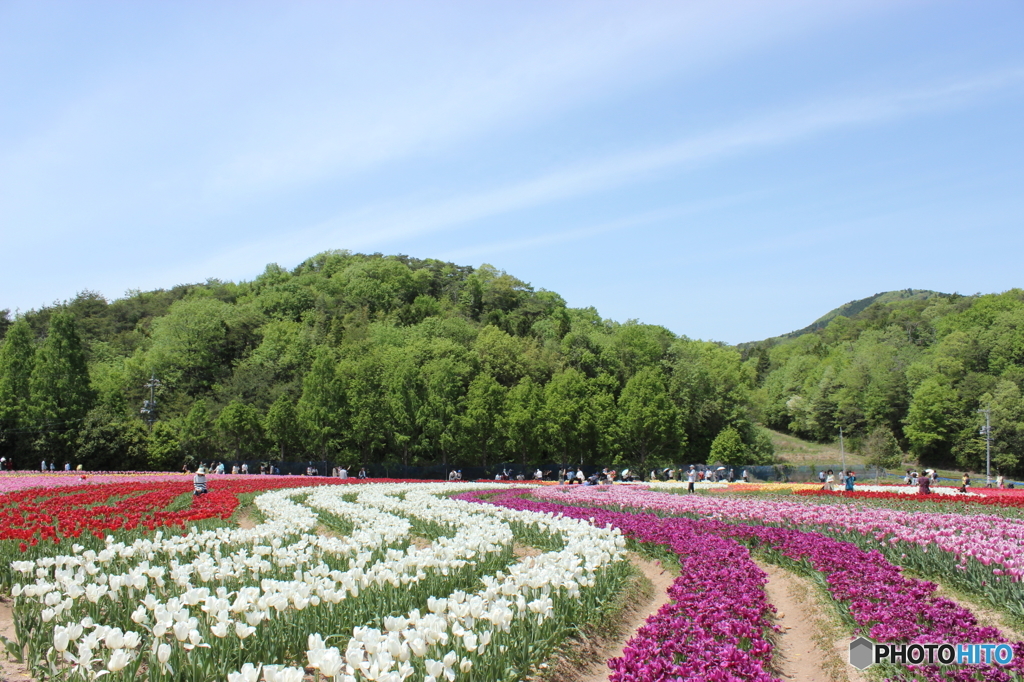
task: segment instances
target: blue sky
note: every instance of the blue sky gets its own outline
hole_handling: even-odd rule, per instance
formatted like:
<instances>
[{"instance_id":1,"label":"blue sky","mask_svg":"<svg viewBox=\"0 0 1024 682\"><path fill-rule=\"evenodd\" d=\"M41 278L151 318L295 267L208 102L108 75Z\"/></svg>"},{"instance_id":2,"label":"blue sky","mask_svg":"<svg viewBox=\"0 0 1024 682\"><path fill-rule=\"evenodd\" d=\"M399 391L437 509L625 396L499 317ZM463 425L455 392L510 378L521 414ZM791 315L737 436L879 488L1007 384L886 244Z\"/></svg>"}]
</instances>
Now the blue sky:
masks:
<instances>
[{"instance_id":1,"label":"blue sky","mask_svg":"<svg viewBox=\"0 0 1024 682\"><path fill-rule=\"evenodd\" d=\"M0 2L0 308L28 310L90 289L108 296L208 279L252 279L271 261L290 268L323 249L397 253L494 266L611 318L664 325L679 335L737 343L791 331L844 302L891 289L923 288L968 294L1024 287L1024 2L801 1L587 2L181 2Z\"/></svg>"}]
</instances>

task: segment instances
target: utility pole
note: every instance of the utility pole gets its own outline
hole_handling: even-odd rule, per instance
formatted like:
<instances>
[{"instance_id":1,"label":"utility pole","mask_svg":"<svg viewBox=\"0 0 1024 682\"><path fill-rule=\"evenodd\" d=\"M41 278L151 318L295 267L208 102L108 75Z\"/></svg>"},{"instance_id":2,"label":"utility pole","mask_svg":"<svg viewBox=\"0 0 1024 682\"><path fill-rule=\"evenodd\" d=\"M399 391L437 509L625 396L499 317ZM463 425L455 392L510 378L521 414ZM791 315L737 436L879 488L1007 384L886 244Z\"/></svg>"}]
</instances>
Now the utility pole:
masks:
<instances>
[{"instance_id":1,"label":"utility pole","mask_svg":"<svg viewBox=\"0 0 1024 682\"><path fill-rule=\"evenodd\" d=\"M152 373L150 381L143 386L150 389L150 396L149 400L145 400L142 408L140 412L151 430L156 417L156 413L157 403L155 397L155 389L163 384L155 377L155 373Z\"/></svg>"},{"instance_id":2,"label":"utility pole","mask_svg":"<svg viewBox=\"0 0 1024 682\"><path fill-rule=\"evenodd\" d=\"M991 460L991 435L990 420L991 408L977 410L977 412L985 414L985 426L981 429L980 433L986 437L986 487L991 487L991 474L990 470Z\"/></svg>"},{"instance_id":3,"label":"utility pole","mask_svg":"<svg viewBox=\"0 0 1024 682\"><path fill-rule=\"evenodd\" d=\"M842 474L844 478L847 470L845 464L845 453L842 427L840 425L839 429L841 453L843 472Z\"/></svg>"}]
</instances>

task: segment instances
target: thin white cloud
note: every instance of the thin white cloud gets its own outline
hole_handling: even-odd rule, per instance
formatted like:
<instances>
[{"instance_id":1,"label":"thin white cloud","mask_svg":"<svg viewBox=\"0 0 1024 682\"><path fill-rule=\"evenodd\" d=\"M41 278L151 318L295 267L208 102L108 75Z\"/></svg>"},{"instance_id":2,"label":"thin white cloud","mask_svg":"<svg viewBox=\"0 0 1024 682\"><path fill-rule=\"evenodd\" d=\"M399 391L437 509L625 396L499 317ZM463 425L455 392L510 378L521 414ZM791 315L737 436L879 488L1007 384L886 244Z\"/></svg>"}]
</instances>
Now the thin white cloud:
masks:
<instances>
[{"instance_id":1,"label":"thin white cloud","mask_svg":"<svg viewBox=\"0 0 1024 682\"><path fill-rule=\"evenodd\" d=\"M524 181L430 203L402 207L368 206L309 227L283 230L284 236L268 238L222 254L202 266L209 272L220 272L234 263L260 261L258 254L269 254L281 262L294 262L309 255L311 248L381 249L396 241L456 229L475 221L635 183L670 168L695 168L732 157L801 141L833 131L911 117L966 104L987 93L1024 83L1024 67L913 89L857 95L772 112L719 129L687 137L664 146L617 154L549 172Z\"/></svg>"},{"instance_id":2,"label":"thin white cloud","mask_svg":"<svg viewBox=\"0 0 1024 682\"><path fill-rule=\"evenodd\" d=\"M766 194L768 190L761 190L707 200L691 202L684 205L649 211L619 219L608 221L573 229L543 234L528 238L484 243L443 252L436 257L445 260L464 263L478 262L481 257L491 257L511 252L556 245L596 237L600 235L627 229L641 228L650 225L683 218L741 202Z\"/></svg>"}]
</instances>

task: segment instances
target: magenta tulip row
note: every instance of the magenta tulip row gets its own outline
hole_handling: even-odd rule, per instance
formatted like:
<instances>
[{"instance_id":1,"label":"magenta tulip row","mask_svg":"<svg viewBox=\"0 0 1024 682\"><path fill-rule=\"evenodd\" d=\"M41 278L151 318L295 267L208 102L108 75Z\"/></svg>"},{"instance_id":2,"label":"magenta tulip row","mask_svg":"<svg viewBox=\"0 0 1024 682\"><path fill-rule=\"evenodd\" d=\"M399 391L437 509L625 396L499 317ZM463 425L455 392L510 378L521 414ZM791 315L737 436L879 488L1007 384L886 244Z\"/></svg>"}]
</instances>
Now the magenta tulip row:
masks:
<instances>
[{"instance_id":1,"label":"magenta tulip row","mask_svg":"<svg viewBox=\"0 0 1024 682\"><path fill-rule=\"evenodd\" d=\"M847 504L815 504L807 500L794 501L661 493L632 486L551 487L534 490L535 497L557 503L600 505L624 510L635 509L651 510L674 514L693 514L725 520L775 524L786 526L814 526L859 534L879 544L905 542L926 548L933 546L958 558L962 569L970 558L992 568L995 576L1006 576L1013 581L1024 580L1024 520L984 514L922 513Z\"/></svg>"},{"instance_id":2,"label":"magenta tulip row","mask_svg":"<svg viewBox=\"0 0 1024 682\"><path fill-rule=\"evenodd\" d=\"M609 523L641 541L668 545L679 557L681 573L668 591L672 601L653 615L628 643L622 657L609 660L611 682L716 681L774 682L778 680L767 671L773 649L765 635L772 627L770 620L773 607L767 603L763 588L767 577L750 558L748 550L734 540L706 533L697 525L682 519L643 519L632 515L553 505L523 498L523 491L507 490L485 501L511 508L560 513L576 518L592 518L599 527ZM457 498L482 503L485 493L464 493Z\"/></svg>"},{"instance_id":3,"label":"magenta tulip row","mask_svg":"<svg viewBox=\"0 0 1024 682\"><path fill-rule=\"evenodd\" d=\"M770 606L764 601L764 576L744 552L730 555L727 549L732 539L765 547L824 576L831 596L848 610L859 631L880 642L1005 642L995 629L980 627L972 614L949 600L936 596L934 583L907 578L877 551L866 552L857 546L816 533L784 528L611 511L599 508L573 506L567 497L562 504L526 498L524 491L506 491L488 501L499 505L589 519L597 525L612 524L639 541L667 544L679 555L683 573L673 586L673 599L683 598L684 614L709 631L697 636L691 630L680 636L694 639L703 653L684 660L680 667L689 672L665 674L666 657L677 663L681 660L670 648L668 657L655 655L661 639L675 642L672 630L681 623L656 616L628 644L624 657L608 663L621 676L610 678L615 682L652 682L682 675L682 679L772 680L765 670L771 651L763 636L748 640L755 645L736 661L739 666L755 660L759 667L731 667L733 653L726 642L715 639L716 627L738 635L741 642L753 631L765 633ZM926 666L911 666L900 679L1009 681L1024 673L1024 643L1015 643L1015 662L1008 668L965 666L955 669ZM714 659L731 662L726 677L715 678L695 669ZM725 615L714 612L722 603L752 606L746 628L725 618L743 619L742 608L731 608ZM709 655L709 641L720 642L713 655ZM713 614L703 620L701 611ZM688 600L696 587L698 596ZM735 590L736 601L727 594Z\"/></svg>"}]
</instances>

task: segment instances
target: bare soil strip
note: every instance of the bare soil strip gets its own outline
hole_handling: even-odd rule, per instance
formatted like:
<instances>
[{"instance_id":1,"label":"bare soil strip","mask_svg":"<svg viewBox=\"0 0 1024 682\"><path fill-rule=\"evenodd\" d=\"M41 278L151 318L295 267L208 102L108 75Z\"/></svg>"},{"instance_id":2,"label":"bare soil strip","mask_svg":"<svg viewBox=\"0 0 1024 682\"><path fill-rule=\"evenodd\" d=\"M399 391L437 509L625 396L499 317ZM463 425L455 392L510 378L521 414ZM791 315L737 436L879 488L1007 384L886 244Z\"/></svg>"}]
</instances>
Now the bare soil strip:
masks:
<instances>
[{"instance_id":1,"label":"bare soil strip","mask_svg":"<svg viewBox=\"0 0 1024 682\"><path fill-rule=\"evenodd\" d=\"M647 560L630 553L629 558L651 584L653 589L648 590L646 598L628 605L619 622L619 637L605 640L594 638L585 643L570 642L567 646L574 647L589 646L585 659L588 663L583 666L560 663L551 675L544 678L553 682L606 682L611 672L607 665L608 660L622 655L627 642L646 621L653 614L670 601L668 591L676 576L662 566L661 562Z\"/></svg>"},{"instance_id":2,"label":"bare soil strip","mask_svg":"<svg viewBox=\"0 0 1024 682\"><path fill-rule=\"evenodd\" d=\"M779 679L797 682L864 682L867 678L848 663L848 649L850 638L839 625L828 604L822 603L823 596L808 579L774 565L757 562L770 578L764 590L769 601L776 609L776 623L781 630L775 643L775 661Z\"/></svg>"},{"instance_id":3,"label":"bare soil strip","mask_svg":"<svg viewBox=\"0 0 1024 682\"><path fill-rule=\"evenodd\" d=\"M242 529L251 529L256 527L257 523L254 517L250 513L246 512L237 519L238 526Z\"/></svg>"},{"instance_id":4,"label":"bare soil strip","mask_svg":"<svg viewBox=\"0 0 1024 682\"><path fill-rule=\"evenodd\" d=\"M4 682L19 682L28 681L32 679L26 666L18 663L13 660L5 649L0 654L0 679ZM16 640L12 608L13 604L9 597L1 597L0 602L0 635L13 642Z\"/></svg>"}]
</instances>

